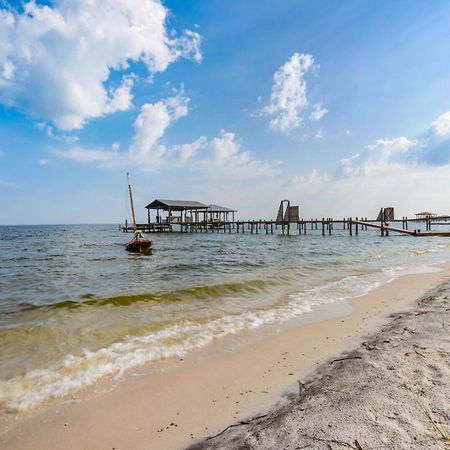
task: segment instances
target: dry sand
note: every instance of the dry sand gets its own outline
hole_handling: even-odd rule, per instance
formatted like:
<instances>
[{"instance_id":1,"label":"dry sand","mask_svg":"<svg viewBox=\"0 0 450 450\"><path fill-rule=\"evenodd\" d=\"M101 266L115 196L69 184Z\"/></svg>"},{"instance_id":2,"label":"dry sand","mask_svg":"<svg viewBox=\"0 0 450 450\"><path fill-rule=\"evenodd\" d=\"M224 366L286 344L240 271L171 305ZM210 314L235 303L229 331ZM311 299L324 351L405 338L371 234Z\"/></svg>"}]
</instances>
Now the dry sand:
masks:
<instances>
[{"instance_id":1,"label":"dry sand","mask_svg":"<svg viewBox=\"0 0 450 450\"><path fill-rule=\"evenodd\" d=\"M417 308L409 312L395 315L390 322L355 350L325 363L303 383L299 381L299 390L288 404L264 416L227 429L218 436L191 447L191 450L222 449L339 449L450 449L450 283L446 283L419 301Z\"/></svg>"},{"instance_id":2,"label":"dry sand","mask_svg":"<svg viewBox=\"0 0 450 450\"><path fill-rule=\"evenodd\" d=\"M1 449L55 449L177 449L195 443L253 415L273 410L273 414L246 427L232 427L232 431L239 431L239 440L245 448L294 448L305 413L301 402L316 400L317 426L311 421L304 433L325 438L332 435L355 448L354 439L366 446L365 434L382 433L385 427L387 439L397 432L402 440L416 436L429 438L426 445L443 445L421 412L411 409L403 410L398 396L410 391L400 388L395 397L388 396L389 412L381 413L384 391L400 379L415 392L419 376L430 377L422 389L432 391L440 376L447 375L440 383L448 382L448 354L438 352L437 348L446 346L442 339L442 317L430 324L432 333L417 347L399 348L404 339L421 336L407 331L400 333L398 344L387 345L373 337L356 355L363 358L330 364L330 358L337 358L342 351L356 348L370 334L388 322L388 315L413 307L413 301L433 287L449 278L450 266L446 264L441 272L405 276L351 302L354 311L343 317L338 317L307 324L266 338L250 336L226 338L202 351L194 352L182 360L168 360L132 371L116 387L109 379L60 403L45 405L38 410L9 418L0 437ZM440 402L423 397L426 404L438 420L448 419L449 409L448 386L444 386L447 390ZM204 441L205 448L236 448L227 432L217 440ZM284 394L298 388L297 380L304 380L309 380L300 398L292 402ZM418 329L416 323L439 313L415 315L411 313L404 315L411 323L403 328ZM403 420L422 421L418 433L408 435ZM304 448L339 448L337 444L312 440ZM364 416L359 433L353 418L360 402ZM406 367L411 362L424 363L422 374ZM287 421L284 431L277 431L285 417ZM447 373L443 372L445 357L447 362ZM341 377L341 385L331 383ZM390 448L411 448L406 445ZM390 331L391 324L382 333Z\"/></svg>"}]
</instances>

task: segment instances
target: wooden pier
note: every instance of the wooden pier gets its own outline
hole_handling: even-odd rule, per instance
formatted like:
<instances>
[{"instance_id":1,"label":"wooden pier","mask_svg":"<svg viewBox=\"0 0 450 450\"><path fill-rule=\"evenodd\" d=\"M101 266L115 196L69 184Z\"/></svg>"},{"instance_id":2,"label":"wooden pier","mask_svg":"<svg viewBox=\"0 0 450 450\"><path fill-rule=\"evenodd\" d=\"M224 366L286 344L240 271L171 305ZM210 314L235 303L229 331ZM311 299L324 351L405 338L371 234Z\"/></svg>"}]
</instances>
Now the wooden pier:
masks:
<instances>
[{"instance_id":1,"label":"wooden pier","mask_svg":"<svg viewBox=\"0 0 450 450\"><path fill-rule=\"evenodd\" d=\"M299 220L295 222L279 222L275 220L248 220L200 222L196 223L189 222L181 222L174 224L163 224L151 223L137 224L138 229L146 233L176 232L183 233L221 233L252 234L275 234L279 232L283 235L304 235L316 231L324 236L331 235L335 229L346 230L350 236L358 236L360 232L371 228L380 229L380 236L389 236L389 233L395 233L417 237L437 236L450 237L450 231L431 231L431 224L425 223L426 231L408 228L421 220L404 218L381 223L374 220L355 218L334 219L329 217L320 219ZM124 232L132 232L134 228L127 223L120 228ZM392 225L398 223L401 227ZM445 224L440 221L439 225ZM450 228L450 221L447 224Z\"/></svg>"},{"instance_id":2,"label":"wooden pier","mask_svg":"<svg viewBox=\"0 0 450 450\"><path fill-rule=\"evenodd\" d=\"M350 236L358 236L360 232L371 228L380 229L380 236L388 236L392 233L417 237L436 236L450 237L450 231L431 231L432 224L450 226L450 216L440 216L430 213L424 213L416 214L416 218L404 217L394 220L394 208L381 208L376 220L370 220L366 217L348 217L340 219L329 218L301 219L299 215L299 206L291 206L290 200L282 200L275 220L235 220L235 214L236 210L218 205L208 205L195 201L165 200L157 199L146 206L148 217L148 223L137 224L137 228L146 233L163 233L167 232L192 233L214 233L259 234L306 235L309 231L324 235L332 235L334 229L346 230ZM130 232L135 229L125 221L125 225L119 228L124 232ZM413 227L419 223L425 224L425 230ZM156 211L156 217L152 221L151 210Z\"/></svg>"}]
</instances>

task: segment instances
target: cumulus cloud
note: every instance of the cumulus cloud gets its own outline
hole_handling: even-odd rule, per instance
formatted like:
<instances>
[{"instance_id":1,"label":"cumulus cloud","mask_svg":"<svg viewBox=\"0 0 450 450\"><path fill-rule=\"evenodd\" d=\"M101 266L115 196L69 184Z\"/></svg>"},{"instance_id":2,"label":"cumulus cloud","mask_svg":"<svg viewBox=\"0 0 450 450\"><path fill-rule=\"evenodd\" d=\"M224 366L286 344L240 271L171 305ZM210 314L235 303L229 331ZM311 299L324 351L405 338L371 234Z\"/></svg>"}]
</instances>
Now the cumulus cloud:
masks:
<instances>
[{"instance_id":1,"label":"cumulus cloud","mask_svg":"<svg viewBox=\"0 0 450 450\"><path fill-rule=\"evenodd\" d=\"M59 150L55 153L62 157L82 163L96 164L102 167L122 167L131 165L148 172L159 172L166 169L183 167L196 173L200 173L206 178L210 176L214 178L243 179L261 176L271 176L277 172L278 162L255 159L249 152L243 150L241 144L234 133L221 130L218 135L210 141L203 135L193 142L168 147L160 142L168 127L179 119L187 115L189 100L182 90L171 97L164 99L152 104L148 103L143 105L134 123L134 134L130 147L124 151L120 151L120 145L116 142L109 148L87 148L80 146L75 146L65 150Z\"/></svg>"},{"instance_id":2,"label":"cumulus cloud","mask_svg":"<svg viewBox=\"0 0 450 450\"><path fill-rule=\"evenodd\" d=\"M74 135L65 133L61 133L55 132L55 131L54 127L45 122L37 122L36 124L36 128L44 132L49 137L58 141L65 142L73 143L78 141L78 137Z\"/></svg>"},{"instance_id":3,"label":"cumulus cloud","mask_svg":"<svg viewBox=\"0 0 450 450\"><path fill-rule=\"evenodd\" d=\"M315 121L319 121L328 113L327 109L323 107L321 103L318 103L314 105L313 110L310 114L309 116L310 120Z\"/></svg>"},{"instance_id":4,"label":"cumulus cloud","mask_svg":"<svg viewBox=\"0 0 450 450\"><path fill-rule=\"evenodd\" d=\"M289 60L276 71L273 78L274 82L269 104L260 110L262 114L272 117L270 121L270 128L274 130L285 131L298 127L303 120L299 113L308 105L307 90L304 76L314 67L314 57L310 54L304 54L294 53Z\"/></svg>"},{"instance_id":5,"label":"cumulus cloud","mask_svg":"<svg viewBox=\"0 0 450 450\"><path fill-rule=\"evenodd\" d=\"M215 191L215 201L237 207L248 217L274 218L280 198L289 198L293 204L300 204L301 216L307 218L363 216L374 217L382 206L395 206L397 215L412 214L418 210L430 209L445 213L450 189L450 159L437 166L430 163L430 159L424 156L435 150L435 141L428 138L430 129L415 139L400 137L380 139L362 148L360 152L341 160L336 170L322 173L316 170L293 176L281 171L280 162L260 160L244 149L242 143L234 133L222 130L212 140L202 137L191 143L165 148L158 169L165 170L183 168L183 176L190 178L186 188L186 196L202 199L207 191ZM130 151L121 151L117 143L108 149L82 149L74 147L62 156L102 166L127 166L133 164L144 170L154 170L154 163L143 166L130 158ZM254 177L271 177L271 183L259 182L256 190L254 183L248 182ZM162 102L168 105L181 105L185 103L180 99ZM156 139L152 148L160 149L162 145ZM177 113L172 112L172 117L176 117Z\"/></svg>"},{"instance_id":6,"label":"cumulus cloud","mask_svg":"<svg viewBox=\"0 0 450 450\"><path fill-rule=\"evenodd\" d=\"M431 128L435 135L440 136L445 136L450 134L450 111L448 111L440 116L434 121L432 123Z\"/></svg>"},{"instance_id":7,"label":"cumulus cloud","mask_svg":"<svg viewBox=\"0 0 450 450\"><path fill-rule=\"evenodd\" d=\"M173 30L168 30L166 23L168 11L159 0L58 0L53 6L39 5L33 1L25 2L22 13L10 8L0 10L0 102L36 118L52 122L61 130L80 129L90 119L119 111L130 109L133 99L132 90L134 79L129 73L134 63L141 63L145 65L150 75L164 70L178 58L185 57L201 62L200 42L201 38L198 33L188 30L177 36Z\"/></svg>"},{"instance_id":8,"label":"cumulus cloud","mask_svg":"<svg viewBox=\"0 0 450 450\"><path fill-rule=\"evenodd\" d=\"M218 136L211 140L209 144L209 154L202 160L197 163L198 168L216 178L224 177L230 179L243 179L261 176L272 176L278 172L279 161L267 161L255 159L249 152L242 150L241 144L234 133L221 130Z\"/></svg>"},{"instance_id":9,"label":"cumulus cloud","mask_svg":"<svg viewBox=\"0 0 450 450\"><path fill-rule=\"evenodd\" d=\"M188 113L188 106L189 100L182 92L174 96L158 102L154 104L144 104L141 108L140 113L134 124L135 133L132 144L130 148L130 156L141 162L145 161L151 164L153 162L158 164L166 151L165 147L155 145L164 134L169 125Z\"/></svg>"},{"instance_id":10,"label":"cumulus cloud","mask_svg":"<svg viewBox=\"0 0 450 450\"><path fill-rule=\"evenodd\" d=\"M269 104L260 109L260 114L271 118L269 124L270 129L283 132L288 132L300 126L304 119L301 115L310 103L308 98L307 87L305 76L308 74L318 70L319 66L314 61L314 57L310 54L298 53L294 53L287 62L280 67L274 74L271 95ZM320 121L328 111L323 107L321 103L316 103L309 115L310 121Z\"/></svg>"},{"instance_id":11,"label":"cumulus cloud","mask_svg":"<svg viewBox=\"0 0 450 450\"><path fill-rule=\"evenodd\" d=\"M393 139L379 139L373 144L367 145L363 151L347 158L343 158L340 162L340 166L338 170L338 175L343 177L362 176L382 171L399 167L399 165L414 161L411 160L411 150L417 148L419 142L403 137L398 137Z\"/></svg>"}]
</instances>

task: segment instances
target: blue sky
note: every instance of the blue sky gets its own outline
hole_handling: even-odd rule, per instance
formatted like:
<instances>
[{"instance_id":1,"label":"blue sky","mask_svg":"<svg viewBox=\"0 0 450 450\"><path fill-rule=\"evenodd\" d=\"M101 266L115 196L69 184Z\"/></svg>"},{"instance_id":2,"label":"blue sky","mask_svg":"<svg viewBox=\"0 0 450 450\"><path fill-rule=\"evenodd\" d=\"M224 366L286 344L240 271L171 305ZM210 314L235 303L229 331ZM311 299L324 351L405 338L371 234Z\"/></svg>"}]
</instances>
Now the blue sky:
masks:
<instances>
[{"instance_id":1,"label":"blue sky","mask_svg":"<svg viewBox=\"0 0 450 450\"><path fill-rule=\"evenodd\" d=\"M443 1L281 1L165 1L149 0L107 1L62 0L32 3L0 2L0 224L120 222L127 216L125 172L131 171L139 218L145 219L144 205L154 198L194 199L238 208L241 217L272 217L282 197L300 204L303 217L375 215L380 206L395 206L399 216L427 209L450 214L450 5Z\"/></svg>"}]
</instances>

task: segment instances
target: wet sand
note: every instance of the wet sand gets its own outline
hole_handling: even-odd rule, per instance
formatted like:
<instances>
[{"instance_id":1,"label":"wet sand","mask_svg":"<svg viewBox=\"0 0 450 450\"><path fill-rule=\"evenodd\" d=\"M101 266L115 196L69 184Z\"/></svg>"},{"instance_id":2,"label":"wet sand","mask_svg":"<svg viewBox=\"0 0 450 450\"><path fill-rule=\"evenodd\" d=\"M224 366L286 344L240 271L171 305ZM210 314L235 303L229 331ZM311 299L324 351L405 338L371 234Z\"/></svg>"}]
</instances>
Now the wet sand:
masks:
<instances>
[{"instance_id":1,"label":"wet sand","mask_svg":"<svg viewBox=\"0 0 450 450\"><path fill-rule=\"evenodd\" d=\"M7 430L2 432L0 439L1 448L8 449L178 449L196 443L252 416L286 408L290 401L289 393L298 392L298 380L315 379L318 366L320 371L343 352L353 350L391 320L390 315L414 308L418 298L440 283L449 279L450 265L446 264L441 272L407 275L350 302L353 309L343 308L347 315L310 323L264 338L262 329L247 336L233 336L213 344L204 350L193 352L182 360L167 360L127 372L125 379L117 383L107 380L62 402L45 405L33 412L10 416L3 425ZM327 406L335 400L324 395L323 400ZM354 385L355 394L363 387Z\"/></svg>"}]
</instances>

